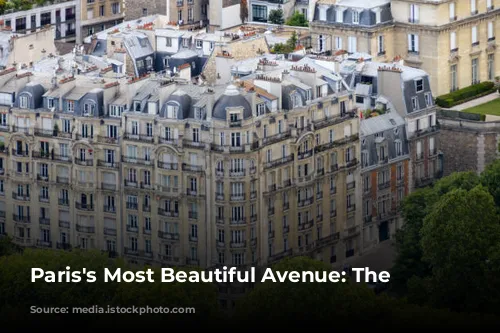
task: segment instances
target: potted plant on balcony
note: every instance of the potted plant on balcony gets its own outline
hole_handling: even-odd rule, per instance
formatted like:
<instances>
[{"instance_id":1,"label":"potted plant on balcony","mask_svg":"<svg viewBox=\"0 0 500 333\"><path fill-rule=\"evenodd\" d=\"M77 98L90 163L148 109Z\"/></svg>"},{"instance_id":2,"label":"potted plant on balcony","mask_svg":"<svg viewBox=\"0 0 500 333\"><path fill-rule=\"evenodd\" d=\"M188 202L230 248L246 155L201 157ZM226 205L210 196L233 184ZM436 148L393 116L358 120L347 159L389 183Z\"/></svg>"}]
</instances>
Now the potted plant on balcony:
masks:
<instances>
[{"instance_id":1,"label":"potted plant on balcony","mask_svg":"<svg viewBox=\"0 0 500 333\"><path fill-rule=\"evenodd\" d=\"M53 136L58 136L59 128L57 123L55 124L54 125L53 132Z\"/></svg>"}]
</instances>

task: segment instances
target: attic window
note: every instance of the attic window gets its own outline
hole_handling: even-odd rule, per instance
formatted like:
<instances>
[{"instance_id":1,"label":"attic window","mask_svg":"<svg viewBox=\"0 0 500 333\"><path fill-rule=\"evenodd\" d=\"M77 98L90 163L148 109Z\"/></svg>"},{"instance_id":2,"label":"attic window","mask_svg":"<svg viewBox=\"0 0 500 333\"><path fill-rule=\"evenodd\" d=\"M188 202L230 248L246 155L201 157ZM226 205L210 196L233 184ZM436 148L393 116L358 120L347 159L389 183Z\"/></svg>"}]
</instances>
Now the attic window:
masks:
<instances>
[{"instance_id":1,"label":"attic window","mask_svg":"<svg viewBox=\"0 0 500 333\"><path fill-rule=\"evenodd\" d=\"M260 116L265 114L265 104L263 103L261 103L257 105L257 116Z\"/></svg>"},{"instance_id":2,"label":"attic window","mask_svg":"<svg viewBox=\"0 0 500 333\"><path fill-rule=\"evenodd\" d=\"M202 48L203 42L203 41L198 39L197 41L196 39L196 48Z\"/></svg>"},{"instance_id":3,"label":"attic window","mask_svg":"<svg viewBox=\"0 0 500 333\"><path fill-rule=\"evenodd\" d=\"M167 105L167 112L166 117L170 119L177 119L178 116L177 115L179 107L175 105Z\"/></svg>"},{"instance_id":4,"label":"attic window","mask_svg":"<svg viewBox=\"0 0 500 333\"><path fill-rule=\"evenodd\" d=\"M415 81L415 88L417 93L422 92L424 90L423 79L418 79L416 80Z\"/></svg>"},{"instance_id":5,"label":"attic window","mask_svg":"<svg viewBox=\"0 0 500 333\"><path fill-rule=\"evenodd\" d=\"M19 100L19 107L23 109L27 109L29 104L29 97L27 96L21 96Z\"/></svg>"},{"instance_id":6,"label":"attic window","mask_svg":"<svg viewBox=\"0 0 500 333\"><path fill-rule=\"evenodd\" d=\"M141 103L139 101L135 101L134 104L134 111L136 112L140 112L141 110Z\"/></svg>"},{"instance_id":7,"label":"attic window","mask_svg":"<svg viewBox=\"0 0 500 333\"><path fill-rule=\"evenodd\" d=\"M205 108L196 108L195 111L195 119L199 120L203 120L205 116Z\"/></svg>"},{"instance_id":8,"label":"attic window","mask_svg":"<svg viewBox=\"0 0 500 333\"><path fill-rule=\"evenodd\" d=\"M84 106L83 115L86 116L93 116L95 111L95 104L91 103L85 103Z\"/></svg>"},{"instance_id":9,"label":"attic window","mask_svg":"<svg viewBox=\"0 0 500 333\"><path fill-rule=\"evenodd\" d=\"M190 38L183 38L183 39L182 43L183 47L189 47L190 45Z\"/></svg>"}]
</instances>

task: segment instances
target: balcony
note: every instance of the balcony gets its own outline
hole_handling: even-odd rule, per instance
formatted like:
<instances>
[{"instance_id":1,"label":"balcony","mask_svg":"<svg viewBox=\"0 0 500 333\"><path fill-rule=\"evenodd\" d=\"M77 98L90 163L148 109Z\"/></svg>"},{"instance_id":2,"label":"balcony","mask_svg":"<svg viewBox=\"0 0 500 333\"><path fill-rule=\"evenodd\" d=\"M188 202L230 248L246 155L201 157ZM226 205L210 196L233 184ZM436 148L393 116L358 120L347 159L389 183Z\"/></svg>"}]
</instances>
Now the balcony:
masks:
<instances>
[{"instance_id":1,"label":"balcony","mask_svg":"<svg viewBox=\"0 0 500 333\"><path fill-rule=\"evenodd\" d=\"M117 137L113 137L103 136L98 135L97 138L97 142L103 144L116 144L118 143L118 139Z\"/></svg>"},{"instance_id":2,"label":"balcony","mask_svg":"<svg viewBox=\"0 0 500 333\"><path fill-rule=\"evenodd\" d=\"M64 228L69 229L70 227L70 223L69 221L65 221L59 220L59 224L58 222L60 228Z\"/></svg>"},{"instance_id":3,"label":"balcony","mask_svg":"<svg viewBox=\"0 0 500 333\"><path fill-rule=\"evenodd\" d=\"M14 125L12 127L12 131L15 132L22 133L28 135L30 135L30 128L28 127L21 127Z\"/></svg>"},{"instance_id":4,"label":"balcony","mask_svg":"<svg viewBox=\"0 0 500 333\"><path fill-rule=\"evenodd\" d=\"M76 230L77 232L88 233L95 233L95 227L93 226L85 226L77 224L76 225Z\"/></svg>"},{"instance_id":5,"label":"balcony","mask_svg":"<svg viewBox=\"0 0 500 333\"><path fill-rule=\"evenodd\" d=\"M257 198L257 191L251 191L250 194L250 199L252 200Z\"/></svg>"},{"instance_id":6,"label":"balcony","mask_svg":"<svg viewBox=\"0 0 500 333\"><path fill-rule=\"evenodd\" d=\"M243 177L247 174L246 173L244 169L233 169L229 170L229 176L232 177Z\"/></svg>"},{"instance_id":7,"label":"balcony","mask_svg":"<svg viewBox=\"0 0 500 333\"><path fill-rule=\"evenodd\" d=\"M29 152L28 151L20 150L12 148L11 151L12 156L21 157L27 157L29 156Z\"/></svg>"},{"instance_id":8,"label":"balcony","mask_svg":"<svg viewBox=\"0 0 500 333\"><path fill-rule=\"evenodd\" d=\"M76 209L84 211L93 211L94 209L94 208L93 204L84 203L76 202L75 201L75 205Z\"/></svg>"},{"instance_id":9,"label":"balcony","mask_svg":"<svg viewBox=\"0 0 500 333\"><path fill-rule=\"evenodd\" d=\"M289 225L285 225L284 227L283 225L283 234L287 234L290 230L290 226Z\"/></svg>"},{"instance_id":10,"label":"balcony","mask_svg":"<svg viewBox=\"0 0 500 333\"><path fill-rule=\"evenodd\" d=\"M268 145L282 141L291 137L291 130L288 130L281 133L276 134L262 139L262 144L263 146Z\"/></svg>"},{"instance_id":11,"label":"balcony","mask_svg":"<svg viewBox=\"0 0 500 333\"><path fill-rule=\"evenodd\" d=\"M240 120L230 120L229 125L231 127L241 127L242 125L242 121Z\"/></svg>"},{"instance_id":12,"label":"balcony","mask_svg":"<svg viewBox=\"0 0 500 333\"><path fill-rule=\"evenodd\" d=\"M107 213L116 213L116 206L104 205L103 207L103 211Z\"/></svg>"},{"instance_id":13,"label":"balcony","mask_svg":"<svg viewBox=\"0 0 500 333\"><path fill-rule=\"evenodd\" d=\"M190 211L189 213L188 211L188 218L191 219L196 219L198 218L198 214L199 213Z\"/></svg>"},{"instance_id":14,"label":"balcony","mask_svg":"<svg viewBox=\"0 0 500 333\"><path fill-rule=\"evenodd\" d=\"M387 157L381 157L379 160L379 164L387 164L389 160L389 158Z\"/></svg>"},{"instance_id":15,"label":"balcony","mask_svg":"<svg viewBox=\"0 0 500 333\"><path fill-rule=\"evenodd\" d=\"M50 137L57 136L57 132L54 130L49 129L45 129L35 128L34 130L34 134L35 136L46 137Z\"/></svg>"},{"instance_id":16,"label":"balcony","mask_svg":"<svg viewBox=\"0 0 500 333\"><path fill-rule=\"evenodd\" d=\"M246 247L246 241L231 241L230 243L230 247L233 248L242 248Z\"/></svg>"},{"instance_id":17,"label":"balcony","mask_svg":"<svg viewBox=\"0 0 500 333\"><path fill-rule=\"evenodd\" d=\"M81 159L75 158L74 161L75 164L83 166L93 166L93 160Z\"/></svg>"},{"instance_id":18,"label":"balcony","mask_svg":"<svg viewBox=\"0 0 500 333\"><path fill-rule=\"evenodd\" d=\"M56 183L63 184L69 184L69 177L57 176L56 179Z\"/></svg>"},{"instance_id":19,"label":"balcony","mask_svg":"<svg viewBox=\"0 0 500 333\"><path fill-rule=\"evenodd\" d=\"M273 207L269 207L268 210L268 215L274 215L275 211L275 208Z\"/></svg>"},{"instance_id":20,"label":"balcony","mask_svg":"<svg viewBox=\"0 0 500 333\"><path fill-rule=\"evenodd\" d=\"M273 239L275 236L275 232L274 230L270 230L269 232L268 230L268 237L269 239Z\"/></svg>"},{"instance_id":21,"label":"balcony","mask_svg":"<svg viewBox=\"0 0 500 333\"><path fill-rule=\"evenodd\" d=\"M31 221L31 220L30 216L24 216L13 214L13 219L15 222L22 223L30 223Z\"/></svg>"},{"instance_id":22,"label":"balcony","mask_svg":"<svg viewBox=\"0 0 500 333\"><path fill-rule=\"evenodd\" d=\"M126 208L130 210L138 210L138 203L136 202L126 202Z\"/></svg>"},{"instance_id":23,"label":"balcony","mask_svg":"<svg viewBox=\"0 0 500 333\"><path fill-rule=\"evenodd\" d=\"M136 181L138 180L129 180L125 179L124 182L125 187L134 188L138 188L139 186L138 182Z\"/></svg>"},{"instance_id":24,"label":"balcony","mask_svg":"<svg viewBox=\"0 0 500 333\"><path fill-rule=\"evenodd\" d=\"M59 198L58 200L58 204L61 206L69 206L69 199L67 198Z\"/></svg>"},{"instance_id":25,"label":"balcony","mask_svg":"<svg viewBox=\"0 0 500 333\"><path fill-rule=\"evenodd\" d=\"M364 223L367 224L371 223L373 219L372 216L373 215L368 215L364 216Z\"/></svg>"},{"instance_id":26,"label":"balcony","mask_svg":"<svg viewBox=\"0 0 500 333\"><path fill-rule=\"evenodd\" d=\"M198 149L204 150L205 148L205 143L204 143L197 141L187 140L183 140L183 145L185 148Z\"/></svg>"},{"instance_id":27,"label":"balcony","mask_svg":"<svg viewBox=\"0 0 500 333\"><path fill-rule=\"evenodd\" d=\"M290 154L290 155L265 163L264 168L265 169L269 169L278 167L284 165L293 161L294 159L294 154Z\"/></svg>"},{"instance_id":28,"label":"balcony","mask_svg":"<svg viewBox=\"0 0 500 333\"><path fill-rule=\"evenodd\" d=\"M45 159L50 160L51 158L51 154L47 151L33 151L32 153L32 157L36 159Z\"/></svg>"},{"instance_id":29,"label":"balcony","mask_svg":"<svg viewBox=\"0 0 500 333\"><path fill-rule=\"evenodd\" d=\"M179 240L179 233L175 233L160 231L158 231L158 237L162 239L169 240Z\"/></svg>"},{"instance_id":30,"label":"balcony","mask_svg":"<svg viewBox=\"0 0 500 333\"><path fill-rule=\"evenodd\" d=\"M284 202L283 205L283 211L285 211L289 209L290 207L290 202Z\"/></svg>"},{"instance_id":31,"label":"balcony","mask_svg":"<svg viewBox=\"0 0 500 333\"><path fill-rule=\"evenodd\" d=\"M153 163L150 159L146 159L138 158L135 156L123 156L122 154L122 161L123 163L127 163L141 165L153 165Z\"/></svg>"},{"instance_id":32,"label":"balcony","mask_svg":"<svg viewBox=\"0 0 500 333\"><path fill-rule=\"evenodd\" d=\"M219 201L223 201L224 199L224 193L220 192L221 193L217 192L216 193L216 200Z\"/></svg>"},{"instance_id":33,"label":"balcony","mask_svg":"<svg viewBox=\"0 0 500 333\"><path fill-rule=\"evenodd\" d=\"M314 225L314 220L310 220L310 221L298 225L298 230L301 231L307 230L313 227Z\"/></svg>"},{"instance_id":34,"label":"balcony","mask_svg":"<svg viewBox=\"0 0 500 333\"><path fill-rule=\"evenodd\" d=\"M137 225L128 225L127 223L126 228L127 232L136 233L138 233L138 229Z\"/></svg>"},{"instance_id":35,"label":"balcony","mask_svg":"<svg viewBox=\"0 0 500 333\"><path fill-rule=\"evenodd\" d=\"M325 247L323 246L328 246L336 242L340 239L340 233L338 232L325 237L321 238L315 242L315 247L320 248Z\"/></svg>"},{"instance_id":36,"label":"balcony","mask_svg":"<svg viewBox=\"0 0 500 333\"><path fill-rule=\"evenodd\" d=\"M308 206L312 204L314 200L314 196L311 196L311 197L304 199L298 201L298 207L303 207Z\"/></svg>"},{"instance_id":37,"label":"balcony","mask_svg":"<svg viewBox=\"0 0 500 333\"><path fill-rule=\"evenodd\" d=\"M351 168L357 165L358 163L357 159L355 158L353 159L352 159L348 161L346 161L345 169L346 168Z\"/></svg>"},{"instance_id":38,"label":"balcony","mask_svg":"<svg viewBox=\"0 0 500 333\"><path fill-rule=\"evenodd\" d=\"M242 225L246 224L246 218L244 217L241 217L237 218L231 218L230 223L232 225Z\"/></svg>"},{"instance_id":39,"label":"balcony","mask_svg":"<svg viewBox=\"0 0 500 333\"><path fill-rule=\"evenodd\" d=\"M102 182L101 185L101 189L111 191L115 191L116 189L116 184L106 183Z\"/></svg>"},{"instance_id":40,"label":"balcony","mask_svg":"<svg viewBox=\"0 0 500 333\"><path fill-rule=\"evenodd\" d=\"M274 263L279 261L283 259L292 255L293 251L292 249L289 249L282 252L281 252L269 257L268 260L269 263Z\"/></svg>"},{"instance_id":41,"label":"balcony","mask_svg":"<svg viewBox=\"0 0 500 333\"><path fill-rule=\"evenodd\" d=\"M216 223L219 224L224 224L224 217L220 216L216 216Z\"/></svg>"},{"instance_id":42,"label":"balcony","mask_svg":"<svg viewBox=\"0 0 500 333\"><path fill-rule=\"evenodd\" d=\"M358 134L353 134L355 135L348 136L342 139L337 140L320 145L315 147L314 149L316 153L322 152L334 148L342 146L348 143L356 141L360 138Z\"/></svg>"},{"instance_id":43,"label":"balcony","mask_svg":"<svg viewBox=\"0 0 500 333\"><path fill-rule=\"evenodd\" d=\"M12 198L16 200L23 201L30 201L30 196L27 194L15 192L12 192Z\"/></svg>"},{"instance_id":44,"label":"balcony","mask_svg":"<svg viewBox=\"0 0 500 333\"><path fill-rule=\"evenodd\" d=\"M151 206L149 205L144 204L142 207L142 211L145 212L151 212Z\"/></svg>"},{"instance_id":45,"label":"balcony","mask_svg":"<svg viewBox=\"0 0 500 333\"><path fill-rule=\"evenodd\" d=\"M49 181L49 176L45 174L37 174L37 181L49 182L47 181Z\"/></svg>"},{"instance_id":46,"label":"balcony","mask_svg":"<svg viewBox=\"0 0 500 333\"><path fill-rule=\"evenodd\" d=\"M157 163L158 168L160 168L166 170L178 170L178 163L163 162L159 161Z\"/></svg>"},{"instance_id":47,"label":"balcony","mask_svg":"<svg viewBox=\"0 0 500 333\"><path fill-rule=\"evenodd\" d=\"M162 144L166 144L174 146L178 146L179 145L179 141L170 137L159 137L159 142Z\"/></svg>"},{"instance_id":48,"label":"balcony","mask_svg":"<svg viewBox=\"0 0 500 333\"><path fill-rule=\"evenodd\" d=\"M180 212L171 210L167 210L160 208L158 208L158 214L162 216L171 217L179 217L179 213Z\"/></svg>"},{"instance_id":49,"label":"balcony","mask_svg":"<svg viewBox=\"0 0 500 333\"><path fill-rule=\"evenodd\" d=\"M313 155L313 151L312 149L304 152L300 152L299 150L298 155L298 160L300 160L308 158L312 156Z\"/></svg>"},{"instance_id":50,"label":"balcony","mask_svg":"<svg viewBox=\"0 0 500 333\"><path fill-rule=\"evenodd\" d=\"M153 143L154 141L154 137L151 135L144 135L136 134L126 133L124 134L124 138L125 140L134 141L148 143Z\"/></svg>"},{"instance_id":51,"label":"balcony","mask_svg":"<svg viewBox=\"0 0 500 333\"><path fill-rule=\"evenodd\" d=\"M241 193L239 194L231 194L230 199L230 200L234 202L243 201L245 200L245 194L241 194Z\"/></svg>"},{"instance_id":52,"label":"balcony","mask_svg":"<svg viewBox=\"0 0 500 333\"><path fill-rule=\"evenodd\" d=\"M203 168L202 166L189 164L183 163L182 165L182 169L183 171L194 172L203 172Z\"/></svg>"},{"instance_id":53,"label":"balcony","mask_svg":"<svg viewBox=\"0 0 500 333\"><path fill-rule=\"evenodd\" d=\"M187 188L186 190L186 194L187 196L191 196L195 197L198 196L198 191L195 189Z\"/></svg>"},{"instance_id":54,"label":"balcony","mask_svg":"<svg viewBox=\"0 0 500 333\"><path fill-rule=\"evenodd\" d=\"M232 153L244 153L245 151L245 147L243 146L229 146L229 152Z\"/></svg>"},{"instance_id":55,"label":"balcony","mask_svg":"<svg viewBox=\"0 0 500 333\"><path fill-rule=\"evenodd\" d=\"M49 218L41 217L39 219L39 224L44 225L50 225L50 220Z\"/></svg>"},{"instance_id":56,"label":"balcony","mask_svg":"<svg viewBox=\"0 0 500 333\"><path fill-rule=\"evenodd\" d=\"M324 192L320 191L316 193L316 199L318 200L323 198L323 193Z\"/></svg>"},{"instance_id":57,"label":"balcony","mask_svg":"<svg viewBox=\"0 0 500 333\"><path fill-rule=\"evenodd\" d=\"M347 211L348 213L353 212L354 212L356 208L355 204L351 204L350 206L347 206Z\"/></svg>"},{"instance_id":58,"label":"balcony","mask_svg":"<svg viewBox=\"0 0 500 333\"><path fill-rule=\"evenodd\" d=\"M42 240L38 239L36 243L37 248L38 247L42 247L51 248L52 246L52 242L50 241Z\"/></svg>"},{"instance_id":59,"label":"balcony","mask_svg":"<svg viewBox=\"0 0 500 333\"><path fill-rule=\"evenodd\" d=\"M438 151L437 148L432 148L434 149L430 149L429 152L429 157L433 157L438 155Z\"/></svg>"},{"instance_id":60,"label":"balcony","mask_svg":"<svg viewBox=\"0 0 500 333\"><path fill-rule=\"evenodd\" d=\"M390 180L385 182L381 183L378 184L378 188L380 191L385 189L390 188L391 184Z\"/></svg>"},{"instance_id":61,"label":"balcony","mask_svg":"<svg viewBox=\"0 0 500 333\"><path fill-rule=\"evenodd\" d=\"M291 179L286 179L288 180L284 180L283 183L283 187L286 188L291 186L292 184L292 183Z\"/></svg>"},{"instance_id":62,"label":"balcony","mask_svg":"<svg viewBox=\"0 0 500 333\"><path fill-rule=\"evenodd\" d=\"M338 171L339 169L339 168L338 164L333 164L335 165L331 165L330 168L330 173L333 173Z\"/></svg>"},{"instance_id":63,"label":"balcony","mask_svg":"<svg viewBox=\"0 0 500 333\"><path fill-rule=\"evenodd\" d=\"M97 166L100 167L110 168L114 169L118 169L120 164L117 162L112 161L98 160L97 162Z\"/></svg>"}]
</instances>

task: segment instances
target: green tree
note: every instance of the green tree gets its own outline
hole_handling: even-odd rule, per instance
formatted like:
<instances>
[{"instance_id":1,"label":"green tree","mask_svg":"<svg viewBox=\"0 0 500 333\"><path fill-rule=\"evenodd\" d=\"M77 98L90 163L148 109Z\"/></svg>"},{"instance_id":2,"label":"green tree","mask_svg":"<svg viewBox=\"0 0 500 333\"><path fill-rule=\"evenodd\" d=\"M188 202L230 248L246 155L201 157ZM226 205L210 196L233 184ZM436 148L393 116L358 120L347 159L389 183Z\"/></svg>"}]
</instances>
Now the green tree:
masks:
<instances>
[{"instance_id":1,"label":"green tree","mask_svg":"<svg viewBox=\"0 0 500 333\"><path fill-rule=\"evenodd\" d=\"M2 237L1 235L0 238L0 257L10 255L17 253L22 252L23 249L13 243L11 238L6 236Z\"/></svg>"},{"instance_id":2,"label":"green tree","mask_svg":"<svg viewBox=\"0 0 500 333\"><path fill-rule=\"evenodd\" d=\"M269 12L268 21L273 24L282 25L284 22L284 17L283 10L281 9L274 9Z\"/></svg>"},{"instance_id":3,"label":"green tree","mask_svg":"<svg viewBox=\"0 0 500 333\"><path fill-rule=\"evenodd\" d=\"M500 243L500 227L493 198L483 186L479 185L469 191L462 189L455 189L443 195L430 212L425 218L421 233L422 237L423 260L431 265L432 273L430 280L428 294L433 305L468 311L498 311L499 290L498 279L493 278L490 259L497 258L497 250Z\"/></svg>"},{"instance_id":4,"label":"green tree","mask_svg":"<svg viewBox=\"0 0 500 333\"><path fill-rule=\"evenodd\" d=\"M299 12L300 11L295 11L293 15L286 21L286 25L291 26L295 26L306 27L308 26L308 22L306 19L305 15Z\"/></svg>"},{"instance_id":5,"label":"green tree","mask_svg":"<svg viewBox=\"0 0 500 333\"><path fill-rule=\"evenodd\" d=\"M296 32L294 31L291 36L287 41L285 44L281 43L279 43L275 44L272 50L272 53L281 54L286 54L291 53L295 50L298 40L298 38Z\"/></svg>"},{"instance_id":6,"label":"green tree","mask_svg":"<svg viewBox=\"0 0 500 333\"><path fill-rule=\"evenodd\" d=\"M354 329L358 323L364 322L369 323L371 329L377 330L398 329L407 328L410 321L413 329L453 327L463 329L467 327L472 328L477 324L472 320L479 319L472 315L464 316L445 310L439 310L408 304L404 299L394 299L383 295L377 296L362 284L357 284L353 282L339 283L293 283L289 282L277 283L267 281L258 285L251 292L238 301L233 319L235 324L241 325L247 329L260 329L267 324L279 323L281 329L299 327L306 323L313 323L317 327L334 323L346 328L350 326ZM332 270L330 265L304 257L286 258L272 268L274 272L307 271L317 272ZM498 323L499 318L491 316L485 317L479 317L490 324Z\"/></svg>"},{"instance_id":7,"label":"green tree","mask_svg":"<svg viewBox=\"0 0 500 333\"><path fill-rule=\"evenodd\" d=\"M402 215L405 221L404 226L396 233L396 245L397 255L394 267L391 269L392 277L391 281L396 291L403 293L407 291L407 282L413 277L425 278L431 274L430 265L422 260L421 230L423 225L423 220L432 210L434 205L439 199L443 195L455 189L461 189L470 190L479 184L480 180L476 173L470 172L462 172L458 173L454 173L438 181L434 186L418 190L406 197L403 203L402 210ZM418 282L413 280L412 285L422 285L423 282Z\"/></svg>"},{"instance_id":8,"label":"green tree","mask_svg":"<svg viewBox=\"0 0 500 333\"><path fill-rule=\"evenodd\" d=\"M500 160L496 160L496 161L486 167L485 171L481 175L481 183L488 188L489 191L495 200L496 206L500 208Z\"/></svg>"}]
</instances>

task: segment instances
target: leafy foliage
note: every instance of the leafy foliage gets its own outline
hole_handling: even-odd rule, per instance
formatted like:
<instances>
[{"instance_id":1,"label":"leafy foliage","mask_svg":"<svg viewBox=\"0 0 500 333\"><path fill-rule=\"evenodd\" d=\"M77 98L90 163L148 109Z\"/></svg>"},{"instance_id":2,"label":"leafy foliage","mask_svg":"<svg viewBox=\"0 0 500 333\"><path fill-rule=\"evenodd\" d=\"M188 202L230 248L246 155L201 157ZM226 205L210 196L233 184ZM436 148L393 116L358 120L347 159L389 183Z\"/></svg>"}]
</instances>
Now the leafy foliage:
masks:
<instances>
[{"instance_id":1,"label":"leafy foliage","mask_svg":"<svg viewBox=\"0 0 500 333\"><path fill-rule=\"evenodd\" d=\"M281 43L279 43L275 44L272 50L272 53L281 54L286 54L294 52L295 49L297 45L298 40L297 33L293 32L291 37L289 38L285 44Z\"/></svg>"},{"instance_id":2,"label":"leafy foliage","mask_svg":"<svg viewBox=\"0 0 500 333\"><path fill-rule=\"evenodd\" d=\"M462 316L449 311L411 305L403 300L392 299L386 296L377 296L369 289L363 285L351 282L343 283L293 283L289 282L281 283L264 282L260 284L236 305L236 312L233 320L248 329L253 328L262 328L263 324L279 322L281 329L297 327L306 322L312 322L317 326L335 323L347 323L354 328L357 323L365 322L370 323L370 329L404 328L411 322L413 328L433 328L446 326L459 328L474 327L470 320L476 316ZM272 270L281 272L300 271L330 271L331 267L327 264L304 257L287 258L274 266ZM480 317L490 323L498 323L498 318L490 317Z\"/></svg>"},{"instance_id":3,"label":"leafy foliage","mask_svg":"<svg viewBox=\"0 0 500 333\"><path fill-rule=\"evenodd\" d=\"M488 167L484 173L479 176L471 172L456 173L442 179L431 188L418 190L407 197L403 205L403 215L406 225L397 233L396 242L398 254L392 273L393 281L396 291L407 293L408 299L412 302L467 312L494 312L500 310L500 281L499 277L500 241L500 232L498 202L500 202L500 164L496 162Z\"/></svg>"},{"instance_id":4,"label":"leafy foliage","mask_svg":"<svg viewBox=\"0 0 500 333\"><path fill-rule=\"evenodd\" d=\"M291 26L295 26L306 27L308 26L308 22L306 19L305 15L299 12L300 11L295 11L293 15L286 21L286 25Z\"/></svg>"},{"instance_id":5,"label":"leafy foliage","mask_svg":"<svg viewBox=\"0 0 500 333\"><path fill-rule=\"evenodd\" d=\"M274 9L269 12L269 14L268 19L269 23L280 25L282 25L284 22L284 14L282 9Z\"/></svg>"}]
</instances>

